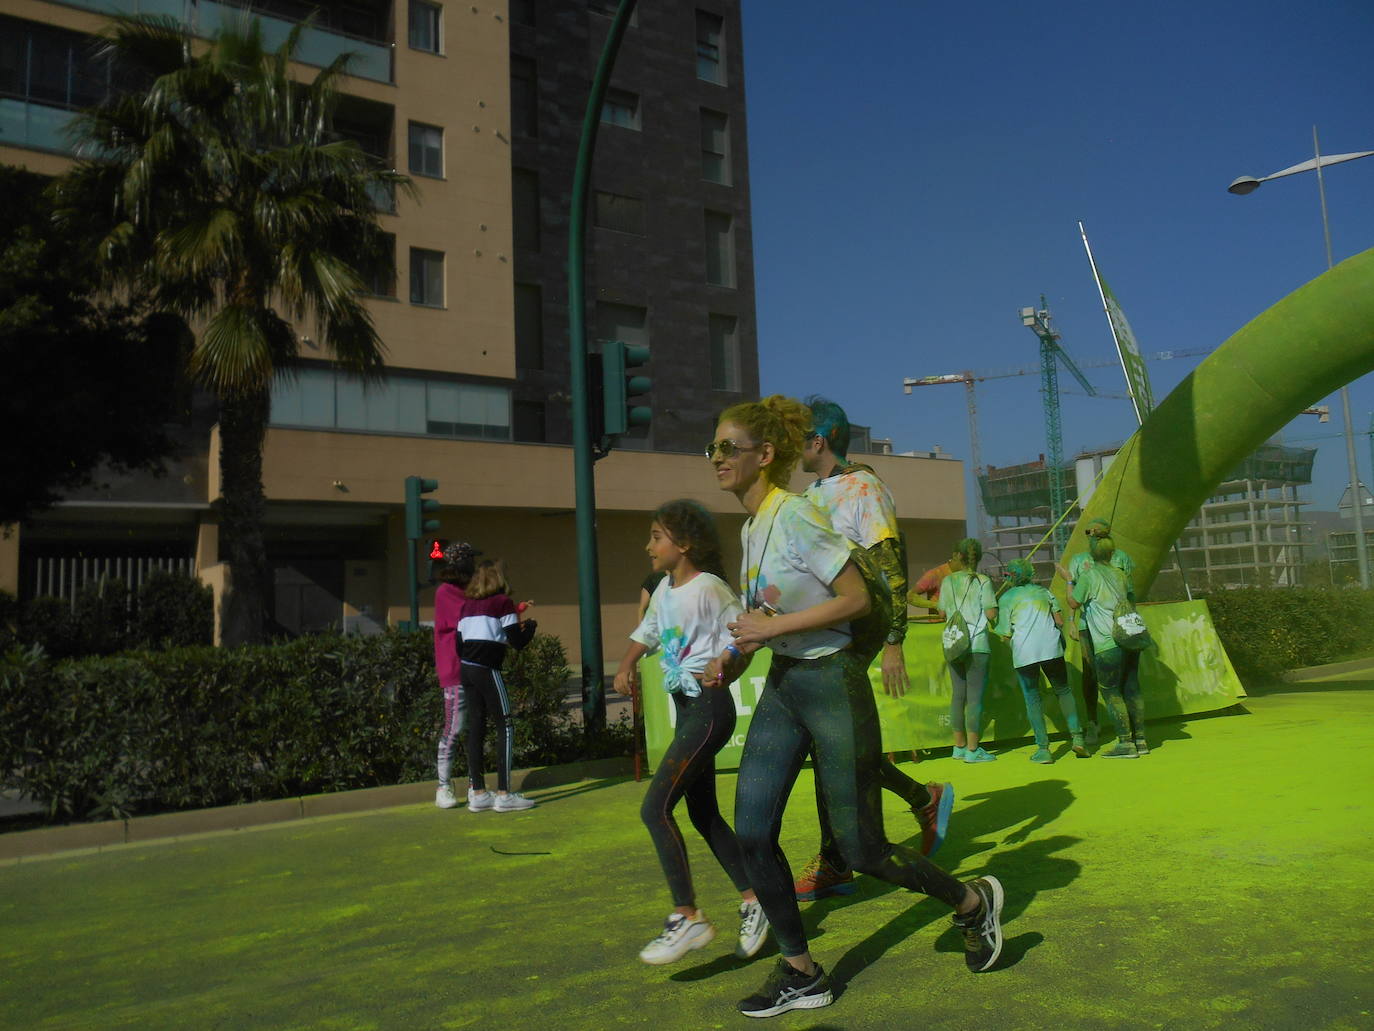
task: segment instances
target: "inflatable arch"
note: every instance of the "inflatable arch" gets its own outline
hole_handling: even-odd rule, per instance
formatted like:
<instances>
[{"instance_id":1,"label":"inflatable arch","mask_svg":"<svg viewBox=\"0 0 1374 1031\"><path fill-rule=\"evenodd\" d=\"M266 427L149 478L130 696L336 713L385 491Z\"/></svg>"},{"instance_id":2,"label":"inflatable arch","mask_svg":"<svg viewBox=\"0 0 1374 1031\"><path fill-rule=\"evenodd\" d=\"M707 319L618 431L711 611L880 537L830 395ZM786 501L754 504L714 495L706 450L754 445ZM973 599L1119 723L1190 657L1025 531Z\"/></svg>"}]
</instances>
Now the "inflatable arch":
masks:
<instances>
[{"instance_id":1,"label":"inflatable arch","mask_svg":"<svg viewBox=\"0 0 1374 1031\"><path fill-rule=\"evenodd\" d=\"M1346 260L1277 303L1234 334L1170 393L1122 448L1092 496L1072 534L1064 555L1073 555L1087 547L1083 526L1098 516L1111 521L1113 538L1136 560L1136 596L1145 597L1169 548L1212 491L1242 460L1304 409L1374 368L1374 249ZM1062 596L1064 584L1057 578L1053 590Z\"/></svg>"}]
</instances>

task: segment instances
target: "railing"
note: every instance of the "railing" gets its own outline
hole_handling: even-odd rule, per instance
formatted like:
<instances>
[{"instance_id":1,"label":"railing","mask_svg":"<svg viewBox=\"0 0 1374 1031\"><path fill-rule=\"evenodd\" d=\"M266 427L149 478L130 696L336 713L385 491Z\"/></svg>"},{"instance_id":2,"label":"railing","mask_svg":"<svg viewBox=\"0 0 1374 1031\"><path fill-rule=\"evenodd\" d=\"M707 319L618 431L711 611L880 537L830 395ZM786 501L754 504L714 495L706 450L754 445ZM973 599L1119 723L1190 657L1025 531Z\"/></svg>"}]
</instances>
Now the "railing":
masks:
<instances>
[{"instance_id":1,"label":"railing","mask_svg":"<svg viewBox=\"0 0 1374 1031\"><path fill-rule=\"evenodd\" d=\"M0 145L42 150L70 154L73 149L66 135L66 128L76 113L67 109L11 98L0 98Z\"/></svg>"},{"instance_id":2,"label":"railing","mask_svg":"<svg viewBox=\"0 0 1374 1031\"><path fill-rule=\"evenodd\" d=\"M77 594L85 587L97 584L104 580L122 580L131 592L136 592L155 570L192 576L196 573L194 559L190 557L130 557L99 558L73 557L37 558L33 596L58 597L74 605Z\"/></svg>"}]
</instances>

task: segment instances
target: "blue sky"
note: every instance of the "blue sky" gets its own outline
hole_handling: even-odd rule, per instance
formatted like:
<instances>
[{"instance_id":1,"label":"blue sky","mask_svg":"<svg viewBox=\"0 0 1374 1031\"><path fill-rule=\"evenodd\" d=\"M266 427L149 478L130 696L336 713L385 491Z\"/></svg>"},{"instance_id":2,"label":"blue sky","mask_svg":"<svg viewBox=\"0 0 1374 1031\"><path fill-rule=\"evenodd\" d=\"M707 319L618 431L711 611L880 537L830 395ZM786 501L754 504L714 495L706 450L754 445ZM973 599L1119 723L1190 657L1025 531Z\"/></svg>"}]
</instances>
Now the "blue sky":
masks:
<instances>
[{"instance_id":1,"label":"blue sky","mask_svg":"<svg viewBox=\"0 0 1374 1031\"><path fill-rule=\"evenodd\" d=\"M1374 5L1365 0L1325 0L1321 3L1098 2L937 4L745 0L743 11L762 390L798 395L822 391L901 450L943 448L967 461L969 446L963 387L900 388L903 377L1037 365L1039 343L1017 314L1045 293L1067 351L1082 363L1114 358L1114 349L1075 223L1084 221L1097 259L1146 352L1216 347L1244 323L1326 268L1316 178L1309 172L1266 184L1245 198L1224 191L1238 174L1263 176L1310 158L1314 123L1325 155L1374 149ZM978 384L983 462L1001 466L1036 458L1046 447L1038 376ZM1374 246L1374 161L1374 157L1325 169L1335 261ZM1337 395L1329 424L1305 416L1286 427L1284 440L1320 448L1309 497L1315 508L1333 508L1347 480ZM1062 408L1065 453L1122 439L1134 428L1128 401L1067 395ZM1369 483L1374 376L1351 387L1361 475ZM1162 398L1200 358L1150 363L1156 396ZM1125 394L1119 367L1085 370L1099 391Z\"/></svg>"}]
</instances>

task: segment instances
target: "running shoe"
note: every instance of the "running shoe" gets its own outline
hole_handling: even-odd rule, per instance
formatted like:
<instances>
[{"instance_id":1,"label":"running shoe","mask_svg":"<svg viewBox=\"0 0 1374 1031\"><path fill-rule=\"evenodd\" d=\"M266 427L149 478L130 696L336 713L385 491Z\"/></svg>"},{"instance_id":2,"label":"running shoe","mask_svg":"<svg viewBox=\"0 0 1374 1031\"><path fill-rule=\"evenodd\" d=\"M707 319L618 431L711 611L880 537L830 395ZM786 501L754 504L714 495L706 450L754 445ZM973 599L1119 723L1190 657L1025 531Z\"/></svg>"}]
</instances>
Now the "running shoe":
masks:
<instances>
[{"instance_id":1,"label":"running shoe","mask_svg":"<svg viewBox=\"0 0 1374 1031\"><path fill-rule=\"evenodd\" d=\"M961 746L953 746L952 753L952 757L956 760L964 760L969 750Z\"/></svg>"},{"instance_id":2,"label":"running shoe","mask_svg":"<svg viewBox=\"0 0 1374 1031\"><path fill-rule=\"evenodd\" d=\"M449 809L458 806L458 800L450 784L445 783L436 790L435 805L442 809Z\"/></svg>"},{"instance_id":3,"label":"running shoe","mask_svg":"<svg viewBox=\"0 0 1374 1031\"><path fill-rule=\"evenodd\" d=\"M852 871L837 869L823 855L818 855L804 868L800 877L795 882L794 889L798 901L810 901L836 895L847 895L855 890Z\"/></svg>"},{"instance_id":4,"label":"running shoe","mask_svg":"<svg viewBox=\"0 0 1374 1031\"><path fill-rule=\"evenodd\" d=\"M913 810L921 830L921 854L928 857L934 854L941 846L945 837L955 798L955 791L951 782L939 783L932 782L925 785L930 796L930 802L922 808Z\"/></svg>"},{"instance_id":5,"label":"running shoe","mask_svg":"<svg viewBox=\"0 0 1374 1031\"><path fill-rule=\"evenodd\" d=\"M1136 747L1131 741L1120 741L1114 746L1108 750L1101 752L1101 757L1108 758L1138 758L1138 752Z\"/></svg>"},{"instance_id":6,"label":"running shoe","mask_svg":"<svg viewBox=\"0 0 1374 1031\"><path fill-rule=\"evenodd\" d=\"M489 790L474 790L469 788L467 798L469 812L479 812L492 809L494 805L494 796Z\"/></svg>"},{"instance_id":7,"label":"running shoe","mask_svg":"<svg viewBox=\"0 0 1374 1031\"><path fill-rule=\"evenodd\" d=\"M976 749L966 751L963 761L967 763L980 763L996 761L997 757L980 746Z\"/></svg>"},{"instance_id":8,"label":"running shoe","mask_svg":"<svg viewBox=\"0 0 1374 1031\"><path fill-rule=\"evenodd\" d=\"M645 963L653 965L667 964L675 961L690 951L702 948L715 937L715 929L699 909L693 918L675 912L669 915L661 933L640 951L639 956Z\"/></svg>"},{"instance_id":9,"label":"running shoe","mask_svg":"<svg viewBox=\"0 0 1374 1031\"><path fill-rule=\"evenodd\" d=\"M1052 764L1054 760L1049 748L1038 748L1030 757L1030 762L1041 764Z\"/></svg>"},{"instance_id":10,"label":"running shoe","mask_svg":"<svg viewBox=\"0 0 1374 1031\"><path fill-rule=\"evenodd\" d=\"M1143 756L1149 754L1150 748L1147 740L1143 737L1137 737L1134 741L1136 751L1139 756Z\"/></svg>"},{"instance_id":11,"label":"running shoe","mask_svg":"<svg viewBox=\"0 0 1374 1031\"><path fill-rule=\"evenodd\" d=\"M988 876L969 881L968 887L980 897L979 907L964 916L954 915L953 922L960 930L964 938L967 968L973 972L983 972L989 970L999 958L1003 942L1000 918L1004 897L1002 886L996 877Z\"/></svg>"},{"instance_id":12,"label":"running shoe","mask_svg":"<svg viewBox=\"0 0 1374 1031\"><path fill-rule=\"evenodd\" d=\"M758 953L766 940L769 924L758 901L742 901L739 908L740 926L736 956L743 959L751 958Z\"/></svg>"},{"instance_id":13,"label":"running shoe","mask_svg":"<svg viewBox=\"0 0 1374 1031\"><path fill-rule=\"evenodd\" d=\"M506 812L519 811L533 808L537 803L519 793L511 792L503 795L497 794L493 807L495 812Z\"/></svg>"},{"instance_id":14,"label":"running shoe","mask_svg":"<svg viewBox=\"0 0 1374 1031\"><path fill-rule=\"evenodd\" d=\"M1082 733L1072 735L1072 750L1076 757L1081 758L1086 758L1090 756L1085 745L1084 737Z\"/></svg>"},{"instance_id":15,"label":"running shoe","mask_svg":"<svg viewBox=\"0 0 1374 1031\"><path fill-rule=\"evenodd\" d=\"M830 983L822 967L818 964L813 975L808 976L793 968L785 959L780 957L774 970L770 974L759 992L741 1001L738 1005L739 1011L746 1016L762 1018L781 1014L794 1009L814 1009L830 1005L833 999Z\"/></svg>"},{"instance_id":16,"label":"running shoe","mask_svg":"<svg viewBox=\"0 0 1374 1031\"><path fill-rule=\"evenodd\" d=\"M1099 727L1094 723L1090 723L1086 728L1085 734L1086 746L1090 749L1096 749L1099 744Z\"/></svg>"}]
</instances>

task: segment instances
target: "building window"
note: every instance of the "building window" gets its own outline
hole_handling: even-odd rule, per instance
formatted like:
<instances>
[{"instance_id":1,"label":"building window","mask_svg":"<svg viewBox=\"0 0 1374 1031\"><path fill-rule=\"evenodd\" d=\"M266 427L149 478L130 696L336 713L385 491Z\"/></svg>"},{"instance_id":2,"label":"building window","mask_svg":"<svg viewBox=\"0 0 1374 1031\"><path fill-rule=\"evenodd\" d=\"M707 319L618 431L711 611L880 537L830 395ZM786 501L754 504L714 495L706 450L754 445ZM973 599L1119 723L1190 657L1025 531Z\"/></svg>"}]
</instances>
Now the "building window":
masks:
<instances>
[{"instance_id":1,"label":"building window","mask_svg":"<svg viewBox=\"0 0 1374 1031\"><path fill-rule=\"evenodd\" d=\"M723 27L723 19L718 15L706 11L696 10L696 35L697 77L702 80L722 85L726 83L722 37Z\"/></svg>"},{"instance_id":2,"label":"building window","mask_svg":"<svg viewBox=\"0 0 1374 1031\"><path fill-rule=\"evenodd\" d=\"M444 303L444 252L414 248L410 248L410 301L414 304L436 307L442 307Z\"/></svg>"},{"instance_id":3,"label":"building window","mask_svg":"<svg viewBox=\"0 0 1374 1031\"><path fill-rule=\"evenodd\" d=\"M524 57L512 56L510 60L511 76L511 127L513 133L528 137L538 137L537 77L535 61Z\"/></svg>"},{"instance_id":4,"label":"building window","mask_svg":"<svg viewBox=\"0 0 1374 1031\"><path fill-rule=\"evenodd\" d=\"M707 211L704 218L705 237L706 280L708 284L731 287L735 286L735 271L732 218L729 214Z\"/></svg>"},{"instance_id":5,"label":"building window","mask_svg":"<svg viewBox=\"0 0 1374 1031\"><path fill-rule=\"evenodd\" d=\"M276 426L496 440L511 439L511 399L508 387L455 382L392 374L382 382L369 384L330 368L311 367L283 370L272 383L270 422Z\"/></svg>"},{"instance_id":6,"label":"building window","mask_svg":"<svg viewBox=\"0 0 1374 1031\"><path fill-rule=\"evenodd\" d=\"M394 298L396 291L395 245L396 241L395 234L383 233L382 252L366 277L365 291L372 296Z\"/></svg>"},{"instance_id":7,"label":"building window","mask_svg":"<svg viewBox=\"0 0 1374 1031\"><path fill-rule=\"evenodd\" d=\"M622 90L612 88L607 90L603 103L600 120L604 123L618 126L637 131L641 129L640 100L637 94Z\"/></svg>"},{"instance_id":8,"label":"building window","mask_svg":"<svg viewBox=\"0 0 1374 1031\"><path fill-rule=\"evenodd\" d=\"M644 235L644 224L643 201L638 198L597 191L594 197L594 222L596 226L622 232L640 235Z\"/></svg>"},{"instance_id":9,"label":"building window","mask_svg":"<svg viewBox=\"0 0 1374 1031\"><path fill-rule=\"evenodd\" d=\"M541 401L516 401L513 405L513 440L520 442L534 442L541 443L547 441L545 403Z\"/></svg>"},{"instance_id":10,"label":"building window","mask_svg":"<svg viewBox=\"0 0 1374 1031\"><path fill-rule=\"evenodd\" d=\"M737 331L738 319L733 316L710 314L709 319L710 357L712 389L736 392L741 390L740 358Z\"/></svg>"},{"instance_id":11,"label":"building window","mask_svg":"<svg viewBox=\"0 0 1374 1031\"><path fill-rule=\"evenodd\" d=\"M409 169L411 173L430 177L440 178L444 175L443 152L443 129L411 121L408 133Z\"/></svg>"},{"instance_id":12,"label":"building window","mask_svg":"<svg viewBox=\"0 0 1374 1031\"><path fill-rule=\"evenodd\" d=\"M540 230L540 202L538 174L530 169L512 169L513 240L517 247L534 251L539 250L541 245Z\"/></svg>"},{"instance_id":13,"label":"building window","mask_svg":"<svg viewBox=\"0 0 1374 1031\"><path fill-rule=\"evenodd\" d=\"M700 112L700 123L702 166L702 178L708 181L728 185L732 183L729 157L728 118L725 114L703 108Z\"/></svg>"},{"instance_id":14,"label":"building window","mask_svg":"<svg viewBox=\"0 0 1374 1031\"><path fill-rule=\"evenodd\" d=\"M441 19L442 6L423 0L409 0L409 44L411 48L437 54L442 52Z\"/></svg>"},{"instance_id":15,"label":"building window","mask_svg":"<svg viewBox=\"0 0 1374 1031\"><path fill-rule=\"evenodd\" d=\"M544 361L542 306L542 290L539 285L516 283L514 287L515 304L514 319L516 362L517 369L538 370L543 369Z\"/></svg>"},{"instance_id":16,"label":"building window","mask_svg":"<svg viewBox=\"0 0 1374 1031\"><path fill-rule=\"evenodd\" d=\"M647 309L643 307L605 302L598 302L596 306L596 331L598 340L617 340L630 344L649 345L647 325Z\"/></svg>"}]
</instances>

